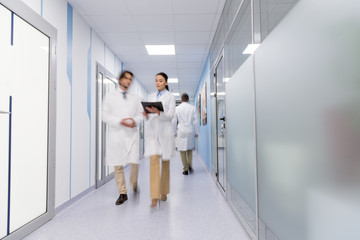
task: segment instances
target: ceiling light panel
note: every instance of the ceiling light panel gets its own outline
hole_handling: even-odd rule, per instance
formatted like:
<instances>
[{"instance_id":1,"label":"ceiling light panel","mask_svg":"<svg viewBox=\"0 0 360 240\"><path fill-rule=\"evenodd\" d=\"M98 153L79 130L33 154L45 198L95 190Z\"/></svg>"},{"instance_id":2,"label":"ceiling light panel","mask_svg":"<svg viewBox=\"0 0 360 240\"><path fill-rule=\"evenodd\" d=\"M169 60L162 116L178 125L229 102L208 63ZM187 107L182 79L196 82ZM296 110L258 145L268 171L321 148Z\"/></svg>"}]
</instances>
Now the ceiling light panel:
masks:
<instances>
[{"instance_id":1,"label":"ceiling light panel","mask_svg":"<svg viewBox=\"0 0 360 240\"><path fill-rule=\"evenodd\" d=\"M178 83L178 78L168 78L168 83Z\"/></svg>"},{"instance_id":2,"label":"ceiling light panel","mask_svg":"<svg viewBox=\"0 0 360 240\"><path fill-rule=\"evenodd\" d=\"M173 45L145 45L147 51L149 55L175 55L175 46Z\"/></svg>"}]
</instances>

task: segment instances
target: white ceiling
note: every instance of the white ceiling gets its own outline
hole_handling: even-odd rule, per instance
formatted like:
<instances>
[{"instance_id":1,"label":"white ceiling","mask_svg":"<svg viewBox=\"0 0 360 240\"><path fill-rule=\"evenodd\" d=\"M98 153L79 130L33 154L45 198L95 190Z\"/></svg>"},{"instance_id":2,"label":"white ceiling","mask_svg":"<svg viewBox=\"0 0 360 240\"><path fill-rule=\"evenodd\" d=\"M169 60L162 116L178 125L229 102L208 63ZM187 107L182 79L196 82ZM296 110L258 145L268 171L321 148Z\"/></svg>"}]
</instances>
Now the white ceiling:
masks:
<instances>
[{"instance_id":1,"label":"white ceiling","mask_svg":"<svg viewBox=\"0 0 360 240\"><path fill-rule=\"evenodd\" d=\"M154 79L156 73L163 71L170 77L179 77L179 84L169 84L171 91L180 93L187 92L190 97L194 96L208 53L224 5L226 0L91 0L68 0L71 5L77 10L106 43L120 58L127 69L133 71L136 77L149 92L155 91ZM145 44L175 44L176 56L149 56L146 51Z\"/></svg>"}]
</instances>

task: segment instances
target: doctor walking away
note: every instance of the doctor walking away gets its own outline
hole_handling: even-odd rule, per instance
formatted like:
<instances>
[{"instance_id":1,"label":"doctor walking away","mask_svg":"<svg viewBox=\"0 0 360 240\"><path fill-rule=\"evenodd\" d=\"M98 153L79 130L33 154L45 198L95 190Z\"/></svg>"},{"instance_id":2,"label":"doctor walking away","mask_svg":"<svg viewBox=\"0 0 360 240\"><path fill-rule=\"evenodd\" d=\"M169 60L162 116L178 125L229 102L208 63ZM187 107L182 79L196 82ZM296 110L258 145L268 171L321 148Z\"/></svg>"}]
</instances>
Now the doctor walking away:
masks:
<instances>
[{"instance_id":1,"label":"doctor walking away","mask_svg":"<svg viewBox=\"0 0 360 240\"><path fill-rule=\"evenodd\" d=\"M194 106L188 103L189 101L189 97L187 93L183 93L181 97L181 105L177 106L175 111L176 113L174 120L174 126L177 122L176 139L176 147L180 152L181 157L183 165L183 174L187 175L194 172L192 165L192 151L195 147L195 138L198 137L199 130L198 121L196 110Z\"/></svg>"},{"instance_id":2,"label":"doctor walking away","mask_svg":"<svg viewBox=\"0 0 360 240\"><path fill-rule=\"evenodd\" d=\"M147 107L146 110L150 113L148 114L145 110L143 114L147 117L145 136L145 156L150 156L150 193L152 202L150 206L155 207L159 199L163 201L167 201L167 194L169 194L170 176L170 160L175 148L175 143L174 132L172 122L175 112L175 97L168 91L169 89L167 84L168 77L165 73L161 72L155 76L155 84L158 91L150 95L148 100L151 102L161 101L162 103L164 111L160 111L154 107ZM160 158L161 160L161 168L160 165Z\"/></svg>"},{"instance_id":3,"label":"doctor walking away","mask_svg":"<svg viewBox=\"0 0 360 240\"><path fill-rule=\"evenodd\" d=\"M139 152L139 139L138 128L137 128L143 119L143 111L140 98L127 92L132 82L133 74L129 71L125 71L120 75L119 82L119 87L116 91L105 96L103 103L103 109L102 113L103 121L108 124L109 130L105 155L106 164L110 166L114 166L114 175L117 187L120 195L116 201L116 205L122 205L128 198L124 171L123 168L126 164L131 164L130 182L131 182L135 194L138 190L137 182L138 176Z\"/></svg>"}]
</instances>

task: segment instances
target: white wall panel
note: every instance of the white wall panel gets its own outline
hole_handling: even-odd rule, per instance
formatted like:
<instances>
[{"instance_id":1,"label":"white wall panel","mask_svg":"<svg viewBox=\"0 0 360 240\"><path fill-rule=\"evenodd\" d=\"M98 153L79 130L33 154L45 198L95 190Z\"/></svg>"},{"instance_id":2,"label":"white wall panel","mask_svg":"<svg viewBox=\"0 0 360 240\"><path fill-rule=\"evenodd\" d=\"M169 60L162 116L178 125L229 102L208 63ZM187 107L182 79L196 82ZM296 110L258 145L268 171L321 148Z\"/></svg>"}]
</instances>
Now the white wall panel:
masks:
<instances>
[{"instance_id":1,"label":"white wall panel","mask_svg":"<svg viewBox=\"0 0 360 240\"><path fill-rule=\"evenodd\" d=\"M114 65L115 59L114 61L115 57L115 56L113 52L109 49L107 45L105 45L105 53L104 51L105 56L105 60L104 67L114 75L115 75L115 63Z\"/></svg>"},{"instance_id":2,"label":"white wall panel","mask_svg":"<svg viewBox=\"0 0 360 240\"><path fill-rule=\"evenodd\" d=\"M73 122L72 143L72 169L71 173L72 175L71 180L72 178L71 196L75 196L85 190L89 187L89 120L87 112L87 56L90 43L90 28L83 20L76 11L74 11L73 26L73 56L72 60L73 68L73 83L72 87L73 109L73 113L72 118Z\"/></svg>"},{"instance_id":3,"label":"white wall panel","mask_svg":"<svg viewBox=\"0 0 360 240\"><path fill-rule=\"evenodd\" d=\"M43 0L43 15L45 19L57 29L57 95L56 144L56 178L55 207L57 207L65 202L69 200L70 190L70 131L70 96L71 90L69 81L66 74L67 42L67 5L66 1L58 0Z\"/></svg>"},{"instance_id":4,"label":"white wall panel","mask_svg":"<svg viewBox=\"0 0 360 240\"><path fill-rule=\"evenodd\" d=\"M96 32L93 32L92 39L93 40L92 45L92 59L93 57L92 68L95 69L96 69L96 62L97 62L103 66L104 66L105 57L104 50L104 43ZM95 72L97 71L92 71ZM94 80L95 82L95 79Z\"/></svg>"},{"instance_id":5,"label":"white wall panel","mask_svg":"<svg viewBox=\"0 0 360 240\"><path fill-rule=\"evenodd\" d=\"M117 57L115 57L115 66L114 75L117 77L119 77L121 73L122 69L121 68L121 62L119 58Z\"/></svg>"},{"instance_id":6,"label":"white wall panel","mask_svg":"<svg viewBox=\"0 0 360 240\"><path fill-rule=\"evenodd\" d=\"M0 114L0 190L0 238L4 237L7 233L7 229L8 199L8 160L9 138L9 114ZM10 43L11 35L11 12L0 4L0 51L3 56L11 56L11 47ZM8 69L11 63L8 58L0 57L0 76L2 76L0 79L0 86L6 86L10 84L7 82L11 80L11 76L9 74L5 74L4 69ZM0 87L0 111L9 111L9 97L10 93L8 88Z\"/></svg>"}]
</instances>

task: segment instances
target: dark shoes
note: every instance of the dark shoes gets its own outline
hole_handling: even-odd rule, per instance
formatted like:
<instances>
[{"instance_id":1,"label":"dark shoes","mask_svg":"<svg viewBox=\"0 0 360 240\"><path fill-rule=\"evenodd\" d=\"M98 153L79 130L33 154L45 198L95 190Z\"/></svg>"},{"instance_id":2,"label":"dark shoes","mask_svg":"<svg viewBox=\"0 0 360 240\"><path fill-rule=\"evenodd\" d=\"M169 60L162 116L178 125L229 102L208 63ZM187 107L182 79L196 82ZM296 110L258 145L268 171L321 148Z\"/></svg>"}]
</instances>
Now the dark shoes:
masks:
<instances>
[{"instance_id":1,"label":"dark shoes","mask_svg":"<svg viewBox=\"0 0 360 240\"><path fill-rule=\"evenodd\" d=\"M189 175L190 172L190 174L194 173L194 169L191 167L190 166L188 171L183 171L184 176L185 175Z\"/></svg>"},{"instance_id":2,"label":"dark shoes","mask_svg":"<svg viewBox=\"0 0 360 240\"><path fill-rule=\"evenodd\" d=\"M121 205L122 204L127 200L128 200L127 194L120 194L120 195L116 202L116 205Z\"/></svg>"}]
</instances>

